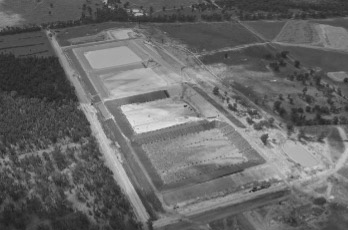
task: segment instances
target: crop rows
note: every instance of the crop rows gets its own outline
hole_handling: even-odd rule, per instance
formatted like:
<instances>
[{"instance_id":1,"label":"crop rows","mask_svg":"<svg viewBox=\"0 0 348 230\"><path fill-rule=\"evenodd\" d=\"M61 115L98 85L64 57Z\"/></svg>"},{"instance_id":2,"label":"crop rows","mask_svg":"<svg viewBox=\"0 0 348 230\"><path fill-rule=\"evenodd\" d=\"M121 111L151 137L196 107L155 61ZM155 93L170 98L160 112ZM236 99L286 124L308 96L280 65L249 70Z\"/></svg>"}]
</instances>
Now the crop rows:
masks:
<instances>
[{"instance_id":1,"label":"crop rows","mask_svg":"<svg viewBox=\"0 0 348 230\"><path fill-rule=\"evenodd\" d=\"M134 136L133 140L139 144L153 143L156 142L163 141L168 139L172 139L181 136L185 136L189 134L203 132L201 131L212 129L215 127L215 122L210 122L206 120L201 121L185 123L169 127L162 129L144 133Z\"/></svg>"}]
</instances>

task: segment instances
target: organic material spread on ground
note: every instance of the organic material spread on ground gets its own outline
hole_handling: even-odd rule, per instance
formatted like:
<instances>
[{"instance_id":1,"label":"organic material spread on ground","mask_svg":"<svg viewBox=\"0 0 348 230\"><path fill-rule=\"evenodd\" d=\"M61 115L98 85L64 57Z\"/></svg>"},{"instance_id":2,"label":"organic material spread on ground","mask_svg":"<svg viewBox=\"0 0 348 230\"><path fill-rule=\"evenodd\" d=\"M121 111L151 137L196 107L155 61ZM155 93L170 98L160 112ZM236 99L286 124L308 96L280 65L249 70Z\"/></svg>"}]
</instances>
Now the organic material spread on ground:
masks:
<instances>
[{"instance_id":1,"label":"organic material spread on ground","mask_svg":"<svg viewBox=\"0 0 348 230\"><path fill-rule=\"evenodd\" d=\"M140 133L147 132L164 128L192 121L198 120L197 114L189 105L184 102L180 101L175 101L171 98L146 103L138 104L130 104L121 106L121 108L136 133Z\"/></svg>"},{"instance_id":2,"label":"organic material spread on ground","mask_svg":"<svg viewBox=\"0 0 348 230\"><path fill-rule=\"evenodd\" d=\"M143 60L140 58L126 46L119 46L121 47L117 47L111 48L85 52L84 54L90 65L93 69L101 69L113 67L126 65L135 63L140 62Z\"/></svg>"}]
</instances>

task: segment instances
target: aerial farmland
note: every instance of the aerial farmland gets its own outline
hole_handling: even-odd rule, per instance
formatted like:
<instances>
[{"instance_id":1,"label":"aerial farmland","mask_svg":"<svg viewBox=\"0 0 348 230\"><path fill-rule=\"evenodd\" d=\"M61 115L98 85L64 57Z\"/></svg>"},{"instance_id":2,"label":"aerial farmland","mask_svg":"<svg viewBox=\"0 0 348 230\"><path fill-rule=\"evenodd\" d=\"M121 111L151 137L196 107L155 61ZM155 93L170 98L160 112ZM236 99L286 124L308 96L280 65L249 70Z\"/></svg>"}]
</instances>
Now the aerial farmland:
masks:
<instances>
[{"instance_id":1,"label":"aerial farmland","mask_svg":"<svg viewBox=\"0 0 348 230\"><path fill-rule=\"evenodd\" d=\"M318 1L242 0L171 0L74 0L70 1L44 0L0 0L0 188L0 229L19 230L106 230L110 229L139 230L232 230L348 230L348 64L348 18L348 4L344 0Z\"/></svg>"},{"instance_id":2,"label":"aerial farmland","mask_svg":"<svg viewBox=\"0 0 348 230\"><path fill-rule=\"evenodd\" d=\"M311 95L316 95L316 102L325 105L327 94L321 87L314 87L317 81L315 77L309 79L304 93L302 82L288 80L289 74L297 70L304 75L305 71L293 66L294 59L288 52L283 54L287 62L277 73L269 63L276 61L283 47L299 46L337 48L337 42L319 37L330 34L319 25L311 22L277 22L277 28L272 27L274 22L239 24L235 23L189 24L172 25L164 27L160 25L136 27L129 24L107 24L104 30L98 30L84 37L83 32L66 30L77 35L76 39L63 31L52 31L52 41L62 53L61 57L67 61L67 68L79 83L91 104L90 112L98 121L109 142L113 143L110 147L123 167L146 210L153 220L152 225L157 229L190 229L190 224L177 216L197 221L217 229L221 221L240 221L241 226L249 226L253 218L246 211L265 206L272 208L275 202L292 199L290 183L294 183L298 180L305 181L328 169L332 163L342 157L344 146L337 150L337 139L341 134L327 134L330 141L327 148L336 149L328 151L320 146L325 144L309 141L318 138L319 132L313 133L307 125L291 131L287 130L286 120L291 118L290 113L295 106L304 105ZM342 82L345 76L343 70L328 74L325 81ZM283 115L273 109L277 100L281 100L280 107L289 112ZM340 95L330 98L336 103L344 105L346 99ZM215 43L209 42L217 31L221 40ZM316 119L314 112L306 119ZM242 212L230 212L235 208L239 208ZM297 141L294 135L303 135ZM266 29L254 31L258 27ZM232 31L237 33L230 38ZM240 209L244 201L246 206ZM326 119L334 118L327 115ZM81 29L87 31L84 25Z\"/></svg>"}]
</instances>

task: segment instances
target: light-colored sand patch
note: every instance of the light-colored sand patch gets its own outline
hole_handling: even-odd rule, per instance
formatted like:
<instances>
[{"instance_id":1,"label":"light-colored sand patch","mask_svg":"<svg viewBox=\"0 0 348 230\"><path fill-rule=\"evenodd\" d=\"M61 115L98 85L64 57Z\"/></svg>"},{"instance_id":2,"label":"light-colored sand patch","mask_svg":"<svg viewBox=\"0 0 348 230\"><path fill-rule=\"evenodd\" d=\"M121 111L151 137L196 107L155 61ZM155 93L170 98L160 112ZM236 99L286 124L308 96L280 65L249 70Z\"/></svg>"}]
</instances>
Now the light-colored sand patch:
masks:
<instances>
[{"instance_id":1,"label":"light-colored sand patch","mask_svg":"<svg viewBox=\"0 0 348 230\"><path fill-rule=\"evenodd\" d=\"M330 25L329 25L320 24L316 25L316 28L320 37L320 43L325 47L335 49L344 50L348 50L348 32L345 28L339 27L330 26Z\"/></svg>"},{"instance_id":2,"label":"light-colored sand patch","mask_svg":"<svg viewBox=\"0 0 348 230\"><path fill-rule=\"evenodd\" d=\"M284 144L283 149L284 151L291 159L305 167L312 167L318 165L318 163L316 159L305 149L299 144L297 144L293 142L288 141Z\"/></svg>"},{"instance_id":3,"label":"light-colored sand patch","mask_svg":"<svg viewBox=\"0 0 348 230\"><path fill-rule=\"evenodd\" d=\"M136 133L142 133L165 128L184 123L191 121L195 121L200 119L193 109L189 105L182 101L175 101L170 98L168 99L160 100L146 103L136 104L130 104L121 106L121 108Z\"/></svg>"},{"instance_id":4,"label":"light-colored sand patch","mask_svg":"<svg viewBox=\"0 0 348 230\"><path fill-rule=\"evenodd\" d=\"M339 82L343 82L345 78L348 78L348 74L346 72L340 71L342 72L330 72L327 74L329 78L335 81Z\"/></svg>"},{"instance_id":5,"label":"light-colored sand patch","mask_svg":"<svg viewBox=\"0 0 348 230\"><path fill-rule=\"evenodd\" d=\"M116 30L110 30L109 29L108 34L112 39L121 40L128 39L133 36L130 35L134 32L133 31L132 29L118 29Z\"/></svg>"},{"instance_id":6,"label":"light-colored sand patch","mask_svg":"<svg viewBox=\"0 0 348 230\"><path fill-rule=\"evenodd\" d=\"M114 98L120 98L148 92L158 89L167 85L166 81L155 73L152 69L146 68L136 69L115 74L108 74L100 76L103 83L109 92L110 95Z\"/></svg>"},{"instance_id":7,"label":"light-colored sand patch","mask_svg":"<svg viewBox=\"0 0 348 230\"><path fill-rule=\"evenodd\" d=\"M84 53L84 54L90 65L93 69L102 69L119 66L127 65L140 62L143 60L132 51L132 50L125 46L119 46L121 47L117 47L92 51L88 51Z\"/></svg>"}]
</instances>

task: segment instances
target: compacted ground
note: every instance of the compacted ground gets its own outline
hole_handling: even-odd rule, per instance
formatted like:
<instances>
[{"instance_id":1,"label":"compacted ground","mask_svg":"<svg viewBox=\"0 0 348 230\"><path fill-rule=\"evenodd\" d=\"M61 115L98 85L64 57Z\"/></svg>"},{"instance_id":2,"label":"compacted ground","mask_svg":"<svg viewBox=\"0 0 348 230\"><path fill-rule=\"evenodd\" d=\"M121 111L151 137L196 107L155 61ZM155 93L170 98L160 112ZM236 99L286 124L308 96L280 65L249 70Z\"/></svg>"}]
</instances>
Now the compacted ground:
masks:
<instances>
[{"instance_id":1,"label":"compacted ground","mask_svg":"<svg viewBox=\"0 0 348 230\"><path fill-rule=\"evenodd\" d=\"M198 114L192 109L190 105L182 101L176 100L169 98L146 103L138 104L130 104L121 106L122 111L126 116L132 127L136 133L141 133L161 129L172 126L184 123L191 121L198 120Z\"/></svg>"}]
</instances>

